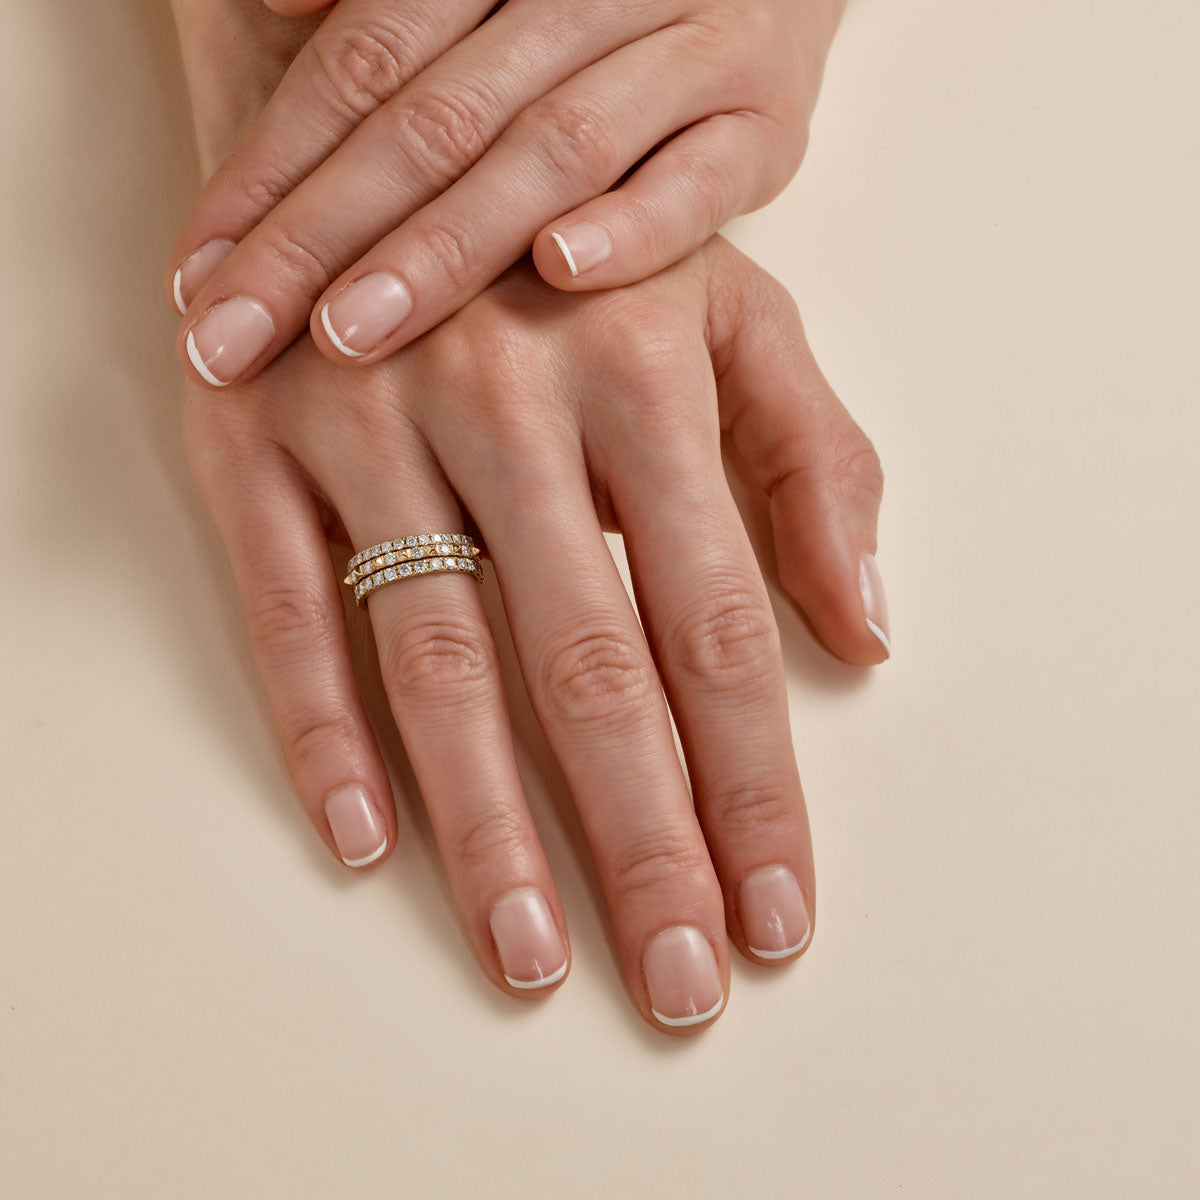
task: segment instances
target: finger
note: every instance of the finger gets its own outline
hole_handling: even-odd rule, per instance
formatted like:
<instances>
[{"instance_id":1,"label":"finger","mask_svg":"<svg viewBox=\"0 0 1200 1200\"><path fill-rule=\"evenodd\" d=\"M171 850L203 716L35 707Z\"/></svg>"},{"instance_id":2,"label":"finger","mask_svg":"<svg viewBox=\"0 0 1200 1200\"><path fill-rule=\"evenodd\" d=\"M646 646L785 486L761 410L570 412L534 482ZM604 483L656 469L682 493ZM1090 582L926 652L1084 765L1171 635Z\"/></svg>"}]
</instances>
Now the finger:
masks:
<instances>
[{"instance_id":1,"label":"finger","mask_svg":"<svg viewBox=\"0 0 1200 1200\"><path fill-rule=\"evenodd\" d=\"M624 285L644 279L680 260L707 241L726 221L764 205L778 193L799 166L799 150L789 148L799 137L761 114L747 111L714 115L674 137L619 187L588 202L544 228L534 240L532 256L544 280L565 290L587 290Z\"/></svg>"},{"instance_id":2,"label":"finger","mask_svg":"<svg viewBox=\"0 0 1200 1200\"><path fill-rule=\"evenodd\" d=\"M476 580L469 573L404 574L412 568L394 548L381 550L385 568L397 570L401 579L371 591L366 602L376 637L386 693L424 799L451 887L478 958L493 982L516 996L548 994L568 973L569 952L560 900L525 798L515 759L496 653ZM357 545L366 549L383 539L462 531L463 521L454 499L431 462L408 463L403 490L389 483L394 474L344 499L341 509Z\"/></svg>"},{"instance_id":3,"label":"finger","mask_svg":"<svg viewBox=\"0 0 1200 1200\"><path fill-rule=\"evenodd\" d=\"M320 166L366 118L443 53L467 35L487 13L491 0L460 0L448 5L393 4L382 9L378 0L341 0L336 12L322 23L298 55L236 149L207 182L182 228L170 256L167 274L169 291L181 312L189 308L218 264L208 260L242 240L285 197ZM271 7L292 16L329 6L309 0L275 0Z\"/></svg>"},{"instance_id":4,"label":"finger","mask_svg":"<svg viewBox=\"0 0 1200 1200\"><path fill-rule=\"evenodd\" d=\"M355 680L341 599L333 576L320 515L312 495L293 466L282 458L258 460L252 472L238 471L226 447L193 445L190 457L197 484L215 520L230 557L245 614L254 657L294 785L320 836L348 867L364 867L384 857L396 841L396 818L390 783Z\"/></svg>"},{"instance_id":5,"label":"finger","mask_svg":"<svg viewBox=\"0 0 1200 1200\"><path fill-rule=\"evenodd\" d=\"M714 74L697 81L679 69L680 47L688 45L686 32L674 27L619 50L585 70L523 112L469 172L368 253L328 289L315 306L311 327L316 345L334 360L376 361L444 320L529 250L533 237L549 217L606 189L660 141L729 100L728 82ZM654 90L644 87L647 77L660 81Z\"/></svg>"},{"instance_id":6,"label":"finger","mask_svg":"<svg viewBox=\"0 0 1200 1200\"><path fill-rule=\"evenodd\" d=\"M714 249L726 282L714 288L710 315L711 347L717 374L722 424L769 498L780 579L827 647L846 661L862 665L881 664L891 653L887 606L875 555L883 479L878 456L871 442L832 391L813 358L794 303L783 287L723 242Z\"/></svg>"},{"instance_id":7,"label":"finger","mask_svg":"<svg viewBox=\"0 0 1200 1200\"><path fill-rule=\"evenodd\" d=\"M659 394L621 425L618 440L604 457L618 456L622 467L606 476L616 516L624 535L639 608L664 681L685 754L700 822L725 896L727 928L731 937L752 960L771 965L796 957L809 945L813 927L815 882L810 832L793 748L779 635L758 565L723 473L714 379L690 364L706 363L702 344L673 370L654 373Z\"/></svg>"},{"instance_id":8,"label":"finger","mask_svg":"<svg viewBox=\"0 0 1200 1200\"><path fill-rule=\"evenodd\" d=\"M720 1015L728 989L728 956L720 892L673 745L666 706L649 651L597 522L585 472L569 444L547 445L542 430L542 443L505 482L494 445L470 445L471 432L447 450L447 462L457 458L457 482L487 538L531 699L572 790L608 902L626 980L639 1010L652 1025L675 1033L694 1032Z\"/></svg>"},{"instance_id":9,"label":"finger","mask_svg":"<svg viewBox=\"0 0 1200 1200\"><path fill-rule=\"evenodd\" d=\"M222 383L260 368L307 325L314 300L339 273L470 168L522 109L632 37L641 37L662 15L639 9L640 24L617 23L588 9L568 24L550 21L554 0L532 0L506 6L471 35L457 21L484 15L475 8L427 19L400 7L380 17L376 0L344 0L300 55L246 138L208 184L179 237L169 267L172 288L197 315L218 314L194 335L202 369ZM211 244L243 242L219 269L205 277L192 261L212 254ZM225 313L220 303L232 297L250 297L258 309L239 303ZM463 40L418 74L434 54L462 36ZM181 334L181 353L198 322L193 319Z\"/></svg>"}]
</instances>

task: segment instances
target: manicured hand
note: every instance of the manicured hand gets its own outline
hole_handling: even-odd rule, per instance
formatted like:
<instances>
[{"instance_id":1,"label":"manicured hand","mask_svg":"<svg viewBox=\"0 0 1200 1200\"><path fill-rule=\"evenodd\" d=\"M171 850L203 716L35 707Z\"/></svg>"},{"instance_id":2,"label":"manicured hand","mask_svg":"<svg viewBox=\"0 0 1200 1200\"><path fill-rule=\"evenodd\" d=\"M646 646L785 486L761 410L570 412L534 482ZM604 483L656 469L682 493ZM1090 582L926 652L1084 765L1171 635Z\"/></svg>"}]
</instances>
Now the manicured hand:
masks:
<instances>
[{"instance_id":1,"label":"manicured hand","mask_svg":"<svg viewBox=\"0 0 1200 1200\"><path fill-rule=\"evenodd\" d=\"M393 792L352 671L339 563L331 566L327 535L361 549L408 534L462 531L472 519L485 540L529 696L574 797L608 904L625 979L636 1007L656 1029L691 1033L719 1015L729 991L729 938L753 962L777 967L809 946L815 919L815 882L809 828L792 742L779 637L764 582L723 471L721 436L726 431L769 496L781 581L833 653L864 666L886 658L886 618L873 557L882 478L873 448L817 370L791 301L773 280L718 238L682 263L621 293L563 297L525 267L508 274L421 341L368 371L347 374L321 358L306 339L253 382L216 397L190 386L186 411L187 457L231 556L257 663L297 792L330 851L353 868L383 860L396 843ZM406 578L373 591L366 602L387 693L472 947L489 979L515 996L543 995L564 977L570 956L563 910L517 772L497 655L478 584L464 572ZM638 603L631 604L602 534L623 531ZM691 787L678 761L668 713L677 721Z\"/></svg>"},{"instance_id":2,"label":"manicured hand","mask_svg":"<svg viewBox=\"0 0 1200 1200\"><path fill-rule=\"evenodd\" d=\"M206 187L177 242L168 270L169 290L186 314L180 334L180 356L197 381L221 387L253 377L309 326L320 351L336 361L372 364L439 324L530 250L544 279L572 292L611 287L646 278L703 244L723 222L772 198L795 172L805 148L809 118L842 0L509 0L490 14L495 0L341 0L317 27L260 117ZM320 5L278 1L278 11L312 11Z\"/></svg>"}]
</instances>

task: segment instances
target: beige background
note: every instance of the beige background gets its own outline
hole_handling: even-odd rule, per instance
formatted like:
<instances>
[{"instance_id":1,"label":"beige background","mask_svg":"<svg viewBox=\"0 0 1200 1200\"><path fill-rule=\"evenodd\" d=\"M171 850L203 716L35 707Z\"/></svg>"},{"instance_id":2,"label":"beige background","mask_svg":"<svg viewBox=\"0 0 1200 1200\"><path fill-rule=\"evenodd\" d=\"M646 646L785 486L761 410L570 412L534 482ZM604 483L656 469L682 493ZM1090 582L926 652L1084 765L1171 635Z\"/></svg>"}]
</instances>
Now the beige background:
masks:
<instances>
[{"instance_id":1,"label":"beige background","mask_svg":"<svg viewBox=\"0 0 1200 1200\"><path fill-rule=\"evenodd\" d=\"M171 318L161 305L159 270L193 185L185 101L160 0L4 0L0 53L0 333L3 367L3 796L0 808L0 1191L6 1197L648 1196L1190 1197L1199 1194L1197 1042L1198 697L1198 311L1200 176L1196 0L858 0L835 50L809 162L789 195L733 232L797 293L823 366L880 448L889 476L879 556L892 597L895 661L870 676L831 661L781 606L791 663L795 730L813 818L821 889L821 932L801 965L771 977L737 962L728 1014L707 1037L684 1044L652 1033L628 1005L576 828L532 740L528 779L573 930L576 966L561 995L530 1008L494 992L474 967L419 815L387 868L355 879L333 865L293 804L251 675L224 559L180 465Z\"/></svg>"}]
</instances>

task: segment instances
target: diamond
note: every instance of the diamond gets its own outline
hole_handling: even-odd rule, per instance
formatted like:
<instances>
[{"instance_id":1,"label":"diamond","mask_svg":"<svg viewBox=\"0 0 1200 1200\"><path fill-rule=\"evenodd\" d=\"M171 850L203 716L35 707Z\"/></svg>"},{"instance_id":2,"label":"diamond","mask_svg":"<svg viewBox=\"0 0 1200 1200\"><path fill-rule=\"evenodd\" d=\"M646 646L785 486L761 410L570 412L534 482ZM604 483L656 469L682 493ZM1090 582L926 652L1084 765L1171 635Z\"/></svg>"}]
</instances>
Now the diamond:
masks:
<instances>
[{"instance_id":1,"label":"diamond","mask_svg":"<svg viewBox=\"0 0 1200 1200\"><path fill-rule=\"evenodd\" d=\"M436 548L440 554L447 555L451 553L451 546L447 543L443 542L438 544Z\"/></svg>"},{"instance_id":2,"label":"diamond","mask_svg":"<svg viewBox=\"0 0 1200 1200\"><path fill-rule=\"evenodd\" d=\"M384 577L388 582L395 581L397 577L395 569L389 566L384 573Z\"/></svg>"},{"instance_id":3,"label":"diamond","mask_svg":"<svg viewBox=\"0 0 1200 1200\"><path fill-rule=\"evenodd\" d=\"M388 566L393 566L396 562L396 555L390 551L384 555L384 563Z\"/></svg>"},{"instance_id":4,"label":"diamond","mask_svg":"<svg viewBox=\"0 0 1200 1200\"><path fill-rule=\"evenodd\" d=\"M387 541L381 544L381 551L386 552L393 550L393 544L391 541Z\"/></svg>"},{"instance_id":5,"label":"diamond","mask_svg":"<svg viewBox=\"0 0 1200 1200\"><path fill-rule=\"evenodd\" d=\"M412 536L405 538L405 544L410 547L417 545L417 538Z\"/></svg>"},{"instance_id":6,"label":"diamond","mask_svg":"<svg viewBox=\"0 0 1200 1200\"><path fill-rule=\"evenodd\" d=\"M423 561L415 564L414 571L419 574L427 572L427 564Z\"/></svg>"},{"instance_id":7,"label":"diamond","mask_svg":"<svg viewBox=\"0 0 1200 1200\"><path fill-rule=\"evenodd\" d=\"M426 535L419 535L417 539L418 545L425 546L429 544L429 537Z\"/></svg>"},{"instance_id":8,"label":"diamond","mask_svg":"<svg viewBox=\"0 0 1200 1200\"><path fill-rule=\"evenodd\" d=\"M409 577L412 572L412 566L407 563L402 563L398 569L398 577Z\"/></svg>"},{"instance_id":9,"label":"diamond","mask_svg":"<svg viewBox=\"0 0 1200 1200\"><path fill-rule=\"evenodd\" d=\"M442 569L442 559L435 557L429 561L429 569L432 570L437 571Z\"/></svg>"}]
</instances>

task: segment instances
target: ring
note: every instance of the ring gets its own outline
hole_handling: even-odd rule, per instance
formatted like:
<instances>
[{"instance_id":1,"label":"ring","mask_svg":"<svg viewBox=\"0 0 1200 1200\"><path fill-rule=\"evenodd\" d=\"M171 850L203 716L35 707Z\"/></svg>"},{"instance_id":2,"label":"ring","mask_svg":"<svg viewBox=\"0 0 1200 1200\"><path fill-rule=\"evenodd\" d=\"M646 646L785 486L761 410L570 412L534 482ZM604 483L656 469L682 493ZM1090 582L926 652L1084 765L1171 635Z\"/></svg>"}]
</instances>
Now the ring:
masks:
<instances>
[{"instance_id":1,"label":"ring","mask_svg":"<svg viewBox=\"0 0 1200 1200\"><path fill-rule=\"evenodd\" d=\"M447 572L469 573L482 584L483 572L479 561L480 552L472 538L464 534L421 534L385 541L355 554L348 562L348 573L343 582L353 587L357 607L363 607L370 593L378 588L397 581L428 573Z\"/></svg>"}]
</instances>

